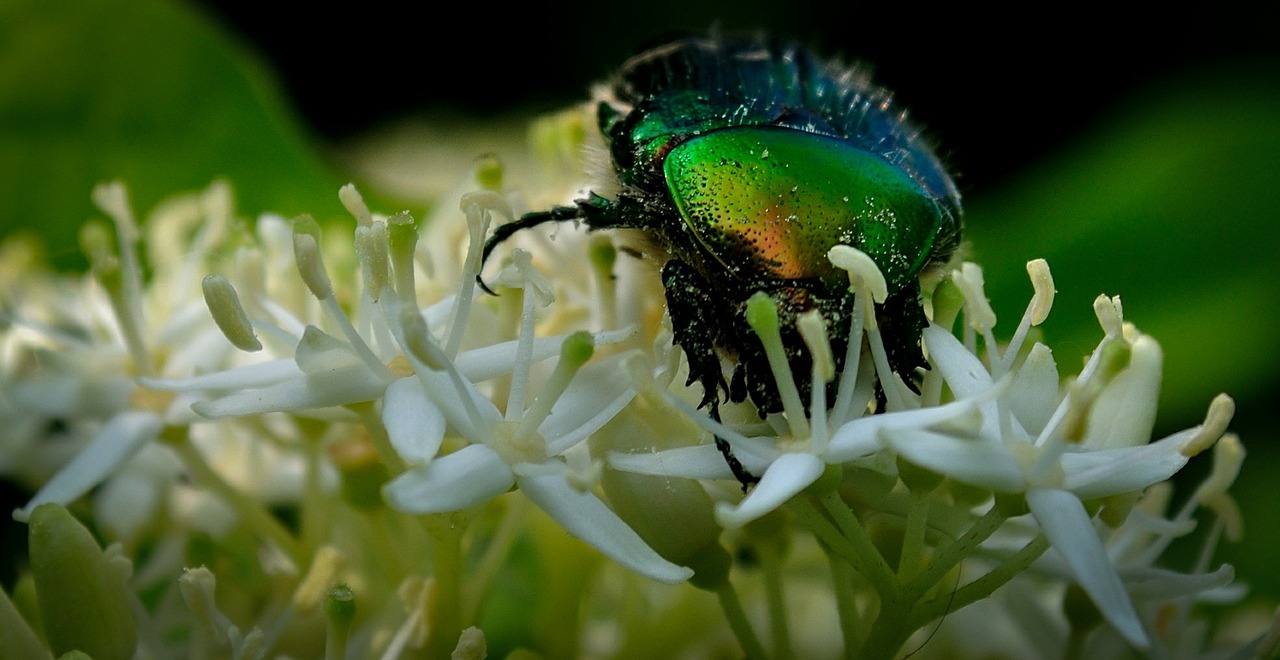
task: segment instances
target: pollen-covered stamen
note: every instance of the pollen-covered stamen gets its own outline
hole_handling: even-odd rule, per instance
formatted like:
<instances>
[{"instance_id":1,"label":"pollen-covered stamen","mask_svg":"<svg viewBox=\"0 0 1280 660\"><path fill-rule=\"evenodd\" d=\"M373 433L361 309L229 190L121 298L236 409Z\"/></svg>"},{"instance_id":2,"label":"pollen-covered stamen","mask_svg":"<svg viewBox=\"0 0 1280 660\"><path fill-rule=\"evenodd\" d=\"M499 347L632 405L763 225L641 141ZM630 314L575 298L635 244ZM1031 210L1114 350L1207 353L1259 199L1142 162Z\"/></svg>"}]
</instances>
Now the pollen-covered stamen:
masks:
<instances>
[{"instance_id":1,"label":"pollen-covered stamen","mask_svg":"<svg viewBox=\"0 0 1280 660\"><path fill-rule=\"evenodd\" d=\"M95 276L107 292L128 349L142 375L154 375L155 366L146 344L144 333L146 325L142 301L142 274L135 247L139 234L123 184L118 182L96 186L92 195L93 201L115 223L117 239L116 252L111 251L111 242L104 232L98 233L91 230L88 224L81 234L81 242L90 261Z\"/></svg>"},{"instance_id":2,"label":"pollen-covered stamen","mask_svg":"<svg viewBox=\"0 0 1280 660\"><path fill-rule=\"evenodd\" d=\"M1108 338L1117 339L1123 339L1124 333L1124 326L1121 300L1119 296L1111 297L1104 295L1099 295L1094 302L1095 315Z\"/></svg>"},{"instance_id":3,"label":"pollen-covered stamen","mask_svg":"<svg viewBox=\"0 0 1280 660\"><path fill-rule=\"evenodd\" d=\"M355 246L357 259L362 265L365 295L372 301L377 302L384 287L388 287L392 283L389 259L389 241L386 223L374 221L372 224L357 226L355 232Z\"/></svg>"},{"instance_id":4,"label":"pollen-covered stamen","mask_svg":"<svg viewBox=\"0 0 1280 660\"><path fill-rule=\"evenodd\" d=\"M820 312L816 309L802 314L797 320L797 328L806 345L812 359L810 416L811 422L810 442L812 451L819 454L825 451L828 440L826 412L826 384L835 377L835 365L826 329L826 324Z\"/></svg>"},{"instance_id":5,"label":"pollen-covered stamen","mask_svg":"<svg viewBox=\"0 0 1280 660\"><path fill-rule=\"evenodd\" d=\"M388 232L388 250L393 271L396 292L402 302L416 306L415 263L414 259L418 238L418 233L412 216L405 210L390 217L387 222Z\"/></svg>"},{"instance_id":6,"label":"pollen-covered stamen","mask_svg":"<svg viewBox=\"0 0 1280 660\"><path fill-rule=\"evenodd\" d=\"M1221 438L1234 415L1235 409L1235 402L1228 394L1221 393L1214 398L1209 407L1205 420L1194 437L1186 442L1179 450L1182 455L1192 457L1207 449Z\"/></svg>"},{"instance_id":7,"label":"pollen-covered stamen","mask_svg":"<svg viewBox=\"0 0 1280 660\"><path fill-rule=\"evenodd\" d=\"M966 322L965 344L974 354L978 354L974 333L980 333L987 348L988 367L992 368L998 355L997 345L993 330L997 318L985 293L984 275L980 266L966 261L959 270L952 270L951 277L964 298Z\"/></svg>"},{"instance_id":8,"label":"pollen-covered stamen","mask_svg":"<svg viewBox=\"0 0 1280 660\"><path fill-rule=\"evenodd\" d=\"M535 336L536 306L546 307L554 300L550 282L532 266L531 257L527 252L517 249L511 254L513 276L503 282L512 288L518 288L522 291L520 324L517 342L516 360L513 366L511 388L509 392L505 416L508 421L518 420L524 408L525 394L532 365L532 353Z\"/></svg>"},{"instance_id":9,"label":"pollen-covered stamen","mask_svg":"<svg viewBox=\"0 0 1280 660\"><path fill-rule=\"evenodd\" d=\"M1043 258L1029 261L1026 267L1034 288L1035 292L1015 332L998 361L993 367L992 376L997 379L1011 368L1031 327L1040 325L1047 317L1052 307L1054 296L1056 292L1051 273L1047 263Z\"/></svg>"},{"instance_id":10,"label":"pollen-covered stamen","mask_svg":"<svg viewBox=\"0 0 1280 660\"><path fill-rule=\"evenodd\" d=\"M515 217L509 205L501 195L491 190L482 190L463 195L460 205L461 209L466 215L469 241L458 293L456 298L445 352L451 357L456 356L461 343L470 309L474 296L483 254L484 240L492 220L492 214L496 213L511 221Z\"/></svg>"},{"instance_id":11,"label":"pollen-covered stamen","mask_svg":"<svg viewBox=\"0 0 1280 660\"><path fill-rule=\"evenodd\" d=\"M375 354L356 330L335 296L320 253L318 239L321 233L318 224L307 214L295 219L293 225L293 241L295 257L299 271L308 288L316 298L320 300L355 352L372 372L388 382L395 380L395 376Z\"/></svg>"},{"instance_id":12,"label":"pollen-covered stamen","mask_svg":"<svg viewBox=\"0 0 1280 660\"><path fill-rule=\"evenodd\" d=\"M887 352L877 323L874 304L883 303L888 297L887 284L880 269L868 255L850 246L838 245L829 250L828 257L833 265L848 272L851 288L855 296L855 320L861 315L879 381L886 398L886 409L891 410L903 410L912 407L903 383L889 364ZM856 374L857 361L853 362L854 371L847 363L844 372ZM851 383L847 390L850 399L854 388ZM846 392L842 382L841 395ZM851 349L854 344L851 334Z\"/></svg>"},{"instance_id":13,"label":"pollen-covered stamen","mask_svg":"<svg viewBox=\"0 0 1280 660\"><path fill-rule=\"evenodd\" d=\"M225 277L220 275L209 275L202 282L202 290L206 303L217 326L232 345L241 350L248 352L255 352L262 349L262 345L254 333L252 325L240 302L236 291Z\"/></svg>"},{"instance_id":14,"label":"pollen-covered stamen","mask_svg":"<svg viewBox=\"0 0 1280 660\"><path fill-rule=\"evenodd\" d=\"M568 387L578 372L594 353L594 341L589 332L579 331L568 336L562 344L561 356L548 380L544 383L532 404L519 420L518 438L527 438L537 433L537 429L547 417L555 403Z\"/></svg>"},{"instance_id":15,"label":"pollen-covered stamen","mask_svg":"<svg viewBox=\"0 0 1280 660\"><path fill-rule=\"evenodd\" d=\"M781 338L780 323L774 300L763 292L755 292L747 302L746 317L747 323L755 332L762 344L782 402L792 437L796 439L808 438L809 430L804 409Z\"/></svg>"},{"instance_id":16,"label":"pollen-covered stamen","mask_svg":"<svg viewBox=\"0 0 1280 660\"><path fill-rule=\"evenodd\" d=\"M339 193L339 199L348 212L356 219L359 227L367 227L373 224L373 220L372 215L362 197L353 184L349 183L340 188Z\"/></svg>"}]
</instances>

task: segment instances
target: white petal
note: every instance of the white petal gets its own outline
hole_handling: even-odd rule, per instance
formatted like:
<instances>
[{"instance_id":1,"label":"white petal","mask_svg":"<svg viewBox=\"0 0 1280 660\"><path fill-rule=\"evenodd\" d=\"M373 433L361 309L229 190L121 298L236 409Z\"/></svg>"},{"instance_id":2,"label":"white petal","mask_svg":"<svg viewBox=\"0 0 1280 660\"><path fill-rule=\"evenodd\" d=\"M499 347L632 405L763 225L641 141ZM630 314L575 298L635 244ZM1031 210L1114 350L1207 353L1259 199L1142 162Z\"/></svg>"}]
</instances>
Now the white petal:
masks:
<instances>
[{"instance_id":1,"label":"white petal","mask_svg":"<svg viewBox=\"0 0 1280 660\"><path fill-rule=\"evenodd\" d=\"M1162 352L1156 340L1144 335L1133 342L1129 365L1103 388L1091 410L1083 443L1087 447L1102 449L1133 446L1148 443L1155 420L1162 370Z\"/></svg>"},{"instance_id":2,"label":"white petal","mask_svg":"<svg viewBox=\"0 0 1280 660\"><path fill-rule=\"evenodd\" d=\"M134 411L129 411L120 414L110 420L88 444L78 454L41 488L26 506L14 512L15 519L25 521L33 509L42 503L51 502L68 504L104 480L144 445L157 436L162 427L162 420L154 414Z\"/></svg>"},{"instance_id":3,"label":"white petal","mask_svg":"<svg viewBox=\"0 0 1280 660\"><path fill-rule=\"evenodd\" d=\"M547 441L547 455L559 455L586 438L609 421L635 397L635 390L626 369L620 363L628 354L619 354L587 366L580 371L555 403L548 416L539 427L539 431Z\"/></svg>"},{"instance_id":4,"label":"white petal","mask_svg":"<svg viewBox=\"0 0 1280 660\"><path fill-rule=\"evenodd\" d=\"M672 584L683 582L693 575L693 570L669 562L654 551L624 522L590 491L582 492L570 486L563 475L563 463L557 472L550 472L539 469L518 478L520 489L533 501L572 535L584 541L615 561L637 573L661 582Z\"/></svg>"},{"instance_id":5,"label":"white petal","mask_svg":"<svg viewBox=\"0 0 1280 660\"><path fill-rule=\"evenodd\" d=\"M483 442L490 429L502 422L502 416L493 403L477 390L473 384L460 377L441 371L422 369L417 374L425 392L439 408L444 416L449 428L473 442Z\"/></svg>"},{"instance_id":6,"label":"white petal","mask_svg":"<svg viewBox=\"0 0 1280 660\"><path fill-rule=\"evenodd\" d=\"M508 491L514 483L514 475L505 462L493 451L482 445L469 445L457 451L435 459L428 463L414 466L383 487L383 496L391 507L402 511L419 514L452 512L485 502Z\"/></svg>"},{"instance_id":7,"label":"white petal","mask_svg":"<svg viewBox=\"0 0 1280 660\"><path fill-rule=\"evenodd\" d=\"M641 474L693 479L730 479L734 477L723 456L713 444L706 444L660 451L630 453L612 452L608 453L608 462L612 468L623 471Z\"/></svg>"},{"instance_id":8,"label":"white petal","mask_svg":"<svg viewBox=\"0 0 1280 660\"><path fill-rule=\"evenodd\" d=\"M189 378L160 378L142 377L138 379L145 387L168 391L223 390L260 388L300 376L302 373L293 359L284 358L201 375Z\"/></svg>"},{"instance_id":9,"label":"white petal","mask_svg":"<svg viewBox=\"0 0 1280 660\"><path fill-rule=\"evenodd\" d=\"M987 369L976 356L969 352L959 340L949 331L931 325L922 332L922 340L927 348L932 363L938 368L957 399L976 396L992 387L992 380Z\"/></svg>"},{"instance_id":10,"label":"white petal","mask_svg":"<svg viewBox=\"0 0 1280 660\"><path fill-rule=\"evenodd\" d=\"M1115 449L1064 454L1060 460L1065 476L1063 486L1082 499L1088 499L1122 493L1137 491L1170 478L1187 464L1189 458L1179 451L1180 447L1195 434L1196 427L1169 436L1155 443Z\"/></svg>"},{"instance_id":11,"label":"white petal","mask_svg":"<svg viewBox=\"0 0 1280 660\"><path fill-rule=\"evenodd\" d=\"M763 474L760 481L737 506L721 503L716 506L716 519L726 528L740 527L776 509L812 483L822 474L825 464L821 459L809 453L783 453Z\"/></svg>"},{"instance_id":12,"label":"white petal","mask_svg":"<svg viewBox=\"0 0 1280 660\"><path fill-rule=\"evenodd\" d=\"M982 420L976 413L975 403L968 401L959 401L942 405L910 410L896 411L862 417L851 421L843 425L833 433L825 457L829 463L843 463L869 454L882 448L879 438L881 430L892 429L916 429L921 430L937 425L946 424L950 427L964 427L977 434Z\"/></svg>"},{"instance_id":13,"label":"white petal","mask_svg":"<svg viewBox=\"0 0 1280 660\"><path fill-rule=\"evenodd\" d=\"M193 409L202 416L212 418L255 415L267 412L288 412L344 405L374 400L382 396L387 383L371 372L362 363L340 369L322 372L312 373L264 388L239 391L224 397L193 405Z\"/></svg>"},{"instance_id":14,"label":"white petal","mask_svg":"<svg viewBox=\"0 0 1280 660\"><path fill-rule=\"evenodd\" d=\"M502 375L511 373L516 357L518 339L461 352L455 360L455 367L471 382L480 382ZM549 336L533 338L531 360L535 363L560 354L563 342L568 333ZM595 347L621 342L636 334L633 326L624 329L592 333Z\"/></svg>"},{"instance_id":15,"label":"white petal","mask_svg":"<svg viewBox=\"0 0 1280 660\"><path fill-rule=\"evenodd\" d=\"M1230 585L1235 577L1234 569L1229 565L1224 565L1214 572L1189 574L1158 568L1150 567L1122 570L1121 575L1132 596L1139 600L1167 600L1198 596L1212 590L1221 589Z\"/></svg>"},{"instance_id":16,"label":"white petal","mask_svg":"<svg viewBox=\"0 0 1280 660\"><path fill-rule=\"evenodd\" d=\"M1008 449L1002 443L984 438L970 439L958 438L929 431L904 429L884 431L881 435L894 451L910 462L950 477L961 482L990 489L999 492L1020 492L1027 486L1023 471Z\"/></svg>"},{"instance_id":17,"label":"white petal","mask_svg":"<svg viewBox=\"0 0 1280 660\"><path fill-rule=\"evenodd\" d=\"M1130 599L1105 550L1081 501L1073 494L1063 490L1034 488L1027 491L1026 498L1031 511L1055 550L1062 556L1078 582L1110 624L1133 645L1143 649L1148 647L1149 641Z\"/></svg>"},{"instance_id":18,"label":"white petal","mask_svg":"<svg viewBox=\"0 0 1280 660\"><path fill-rule=\"evenodd\" d=\"M1010 387L1002 399L1026 429L1033 435L1039 435L1058 404L1057 397L1060 380L1050 349L1043 344L1035 343L1024 362L1017 371Z\"/></svg>"},{"instance_id":19,"label":"white petal","mask_svg":"<svg viewBox=\"0 0 1280 660\"><path fill-rule=\"evenodd\" d=\"M414 377L405 377L389 385L384 396L382 418L392 444L401 457L411 464L425 462L434 458L439 449L445 430L445 421L443 413L426 395L419 380Z\"/></svg>"}]
</instances>

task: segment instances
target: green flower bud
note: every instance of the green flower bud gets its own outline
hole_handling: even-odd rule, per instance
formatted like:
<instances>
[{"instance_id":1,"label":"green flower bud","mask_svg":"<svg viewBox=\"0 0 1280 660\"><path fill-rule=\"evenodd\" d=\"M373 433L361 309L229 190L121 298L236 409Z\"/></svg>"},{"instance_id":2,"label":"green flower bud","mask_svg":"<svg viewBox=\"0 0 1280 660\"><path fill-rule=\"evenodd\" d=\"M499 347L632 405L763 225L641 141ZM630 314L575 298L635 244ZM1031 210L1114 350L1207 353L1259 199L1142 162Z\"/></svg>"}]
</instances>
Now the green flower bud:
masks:
<instances>
[{"instance_id":1,"label":"green flower bud","mask_svg":"<svg viewBox=\"0 0 1280 660\"><path fill-rule=\"evenodd\" d=\"M29 549L39 605L49 643L56 654L79 649L97 660L124 659L133 657L136 645L136 631L125 583L126 573L118 561L112 561L102 551L89 531L60 504L47 503L35 508L29 520Z\"/></svg>"}]
</instances>

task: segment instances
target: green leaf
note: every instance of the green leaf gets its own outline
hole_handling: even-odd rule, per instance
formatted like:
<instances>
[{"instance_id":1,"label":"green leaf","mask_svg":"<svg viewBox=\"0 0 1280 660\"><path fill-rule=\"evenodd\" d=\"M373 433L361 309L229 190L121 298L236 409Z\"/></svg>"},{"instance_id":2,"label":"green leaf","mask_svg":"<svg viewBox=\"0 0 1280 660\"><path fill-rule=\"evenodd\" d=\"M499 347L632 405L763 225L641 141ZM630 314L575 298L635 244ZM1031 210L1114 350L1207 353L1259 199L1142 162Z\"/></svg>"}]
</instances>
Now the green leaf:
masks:
<instances>
[{"instance_id":1,"label":"green leaf","mask_svg":"<svg viewBox=\"0 0 1280 660\"><path fill-rule=\"evenodd\" d=\"M89 201L94 184L119 178L129 186L135 209L148 209L168 195L206 187L216 177L233 181L240 211L253 214L271 210L288 216L306 211L325 217L341 215L336 193L339 183L316 156L265 68L224 30L188 5L166 0L13 0L0 4L0 236L22 229L37 231L49 241L51 259L62 267L84 265L74 240L76 228L96 213Z\"/></svg>"},{"instance_id":2,"label":"green leaf","mask_svg":"<svg viewBox=\"0 0 1280 660\"><path fill-rule=\"evenodd\" d=\"M1280 317L1280 297L1274 293L1280 278L1280 232L1275 220L1280 201L1280 90L1274 86L1276 71L1215 71L1148 94L1063 153L990 195L967 201L967 236L973 245L971 259L983 265L989 295L1007 333L1021 316L1032 291L1023 264L1036 256L1048 259L1059 294L1043 330L1064 373L1073 372L1102 336L1090 306L1098 294L1121 295L1126 319L1161 342L1166 357L1160 422L1180 428L1199 421L1212 397L1221 390L1245 398L1275 383L1272 367L1280 362L1275 323Z\"/></svg>"}]
</instances>

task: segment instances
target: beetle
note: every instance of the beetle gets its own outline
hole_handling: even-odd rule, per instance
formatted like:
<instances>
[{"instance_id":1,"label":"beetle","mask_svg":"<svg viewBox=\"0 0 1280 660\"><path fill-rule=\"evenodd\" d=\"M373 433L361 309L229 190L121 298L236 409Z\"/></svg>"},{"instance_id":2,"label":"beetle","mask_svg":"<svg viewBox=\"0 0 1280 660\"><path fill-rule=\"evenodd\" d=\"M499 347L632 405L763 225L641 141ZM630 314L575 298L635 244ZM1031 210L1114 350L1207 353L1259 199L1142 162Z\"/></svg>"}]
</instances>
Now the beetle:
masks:
<instances>
[{"instance_id":1,"label":"beetle","mask_svg":"<svg viewBox=\"0 0 1280 660\"><path fill-rule=\"evenodd\" d=\"M592 191L571 205L528 214L496 229L484 246L482 261L514 233L546 223L580 220L589 230L635 229L652 238L665 262L661 275L675 341L688 359L689 382L703 385L702 407L718 420L721 400L753 402L762 417L782 410L778 388L762 347L744 318L747 299L762 290L778 305L784 346L794 374L808 373L812 364L794 322L799 313L818 308L827 322L837 369L842 369L854 300L845 273L832 266L825 255L833 245L848 244L868 254L882 271L891 295L875 309L892 368L913 388L916 369L926 367L919 338L927 322L921 303L920 277L929 267L947 262L960 243L962 220L959 192L940 161L886 91L873 85L863 71L819 58L797 43L755 35L688 36L642 52L625 62L596 99L597 122L618 183L609 198ZM718 436L715 441L744 489L755 481ZM798 378L797 387L808 397L809 379ZM728 379L721 358L732 366Z\"/></svg>"}]
</instances>

